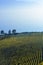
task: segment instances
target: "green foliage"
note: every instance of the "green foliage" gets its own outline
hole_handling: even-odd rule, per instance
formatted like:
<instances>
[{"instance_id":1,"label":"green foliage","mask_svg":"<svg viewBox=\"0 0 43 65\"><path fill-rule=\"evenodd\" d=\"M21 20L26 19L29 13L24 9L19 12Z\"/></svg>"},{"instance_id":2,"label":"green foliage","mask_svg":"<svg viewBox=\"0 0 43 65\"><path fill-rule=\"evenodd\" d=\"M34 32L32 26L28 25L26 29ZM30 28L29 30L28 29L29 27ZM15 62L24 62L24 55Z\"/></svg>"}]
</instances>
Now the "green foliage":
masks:
<instances>
[{"instance_id":1,"label":"green foliage","mask_svg":"<svg viewBox=\"0 0 43 65\"><path fill-rule=\"evenodd\" d=\"M1 30L1 34L4 34L4 30Z\"/></svg>"},{"instance_id":2,"label":"green foliage","mask_svg":"<svg viewBox=\"0 0 43 65\"><path fill-rule=\"evenodd\" d=\"M12 32L12 34L15 34L16 33L16 29L13 29Z\"/></svg>"},{"instance_id":3,"label":"green foliage","mask_svg":"<svg viewBox=\"0 0 43 65\"><path fill-rule=\"evenodd\" d=\"M10 31L9 29L8 34L11 35L11 30Z\"/></svg>"}]
</instances>

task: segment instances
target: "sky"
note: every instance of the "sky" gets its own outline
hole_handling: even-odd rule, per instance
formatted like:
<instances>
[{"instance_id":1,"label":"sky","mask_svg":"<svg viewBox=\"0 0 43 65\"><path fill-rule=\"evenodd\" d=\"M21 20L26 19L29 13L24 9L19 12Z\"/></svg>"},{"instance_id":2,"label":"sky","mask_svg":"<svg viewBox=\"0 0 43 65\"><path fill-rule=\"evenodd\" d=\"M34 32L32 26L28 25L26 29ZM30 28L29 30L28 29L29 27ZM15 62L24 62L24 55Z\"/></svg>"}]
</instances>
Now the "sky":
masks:
<instances>
[{"instance_id":1,"label":"sky","mask_svg":"<svg viewBox=\"0 0 43 65\"><path fill-rule=\"evenodd\" d=\"M13 30L11 29L16 29L18 33L19 32L34 32L39 31L37 32L41 31L39 32L43 31L43 0L0 0L0 31L3 30L6 32L10 29Z\"/></svg>"}]
</instances>

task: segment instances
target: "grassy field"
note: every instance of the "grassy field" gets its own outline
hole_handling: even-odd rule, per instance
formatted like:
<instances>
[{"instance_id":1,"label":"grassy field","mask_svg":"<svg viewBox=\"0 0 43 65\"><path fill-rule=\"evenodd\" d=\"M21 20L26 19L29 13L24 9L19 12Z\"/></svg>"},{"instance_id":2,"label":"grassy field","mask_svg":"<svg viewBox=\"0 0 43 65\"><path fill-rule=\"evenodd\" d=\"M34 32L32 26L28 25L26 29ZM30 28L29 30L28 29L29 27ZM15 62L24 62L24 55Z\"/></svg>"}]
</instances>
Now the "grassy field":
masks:
<instances>
[{"instance_id":1,"label":"grassy field","mask_svg":"<svg viewBox=\"0 0 43 65\"><path fill-rule=\"evenodd\" d=\"M0 40L0 65L37 65L42 62L42 55L43 41L43 34L37 34L33 33L35 34L29 35L24 34L26 35L20 35L9 37L11 38L6 38L2 40Z\"/></svg>"}]
</instances>

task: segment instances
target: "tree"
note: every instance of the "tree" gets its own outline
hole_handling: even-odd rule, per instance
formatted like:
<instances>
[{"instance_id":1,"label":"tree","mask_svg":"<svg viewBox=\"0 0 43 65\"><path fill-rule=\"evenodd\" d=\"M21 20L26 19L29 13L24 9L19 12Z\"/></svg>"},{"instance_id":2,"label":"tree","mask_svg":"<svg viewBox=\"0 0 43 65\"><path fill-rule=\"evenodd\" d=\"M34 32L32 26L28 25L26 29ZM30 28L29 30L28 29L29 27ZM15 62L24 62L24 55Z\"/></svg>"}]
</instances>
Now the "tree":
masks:
<instances>
[{"instance_id":1,"label":"tree","mask_svg":"<svg viewBox=\"0 0 43 65\"><path fill-rule=\"evenodd\" d=\"M10 31L9 29L8 34L11 34L11 30Z\"/></svg>"},{"instance_id":2,"label":"tree","mask_svg":"<svg viewBox=\"0 0 43 65\"><path fill-rule=\"evenodd\" d=\"M1 34L4 34L4 30L1 30Z\"/></svg>"},{"instance_id":3,"label":"tree","mask_svg":"<svg viewBox=\"0 0 43 65\"><path fill-rule=\"evenodd\" d=\"M16 33L16 29L13 29L12 32L12 34L15 34Z\"/></svg>"}]
</instances>

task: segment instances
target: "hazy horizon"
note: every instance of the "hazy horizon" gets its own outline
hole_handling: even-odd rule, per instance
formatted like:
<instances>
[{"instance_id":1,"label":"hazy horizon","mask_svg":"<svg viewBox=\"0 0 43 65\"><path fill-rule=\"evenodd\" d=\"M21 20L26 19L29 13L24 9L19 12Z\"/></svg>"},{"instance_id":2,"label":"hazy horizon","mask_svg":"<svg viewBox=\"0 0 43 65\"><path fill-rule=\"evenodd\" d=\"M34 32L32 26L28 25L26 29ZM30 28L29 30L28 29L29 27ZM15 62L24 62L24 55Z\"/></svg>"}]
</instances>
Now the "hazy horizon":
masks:
<instances>
[{"instance_id":1,"label":"hazy horizon","mask_svg":"<svg viewBox=\"0 0 43 65\"><path fill-rule=\"evenodd\" d=\"M30 31L34 32L37 31L35 32L43 31L43 0L0 0L0 30L4 30L6 33L9 29L13 30L11 29L16 29L18 33L19 32L32 32Z\"/></svg>"}]
</instances>

